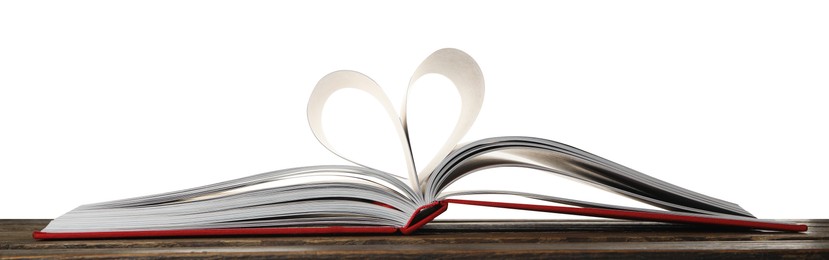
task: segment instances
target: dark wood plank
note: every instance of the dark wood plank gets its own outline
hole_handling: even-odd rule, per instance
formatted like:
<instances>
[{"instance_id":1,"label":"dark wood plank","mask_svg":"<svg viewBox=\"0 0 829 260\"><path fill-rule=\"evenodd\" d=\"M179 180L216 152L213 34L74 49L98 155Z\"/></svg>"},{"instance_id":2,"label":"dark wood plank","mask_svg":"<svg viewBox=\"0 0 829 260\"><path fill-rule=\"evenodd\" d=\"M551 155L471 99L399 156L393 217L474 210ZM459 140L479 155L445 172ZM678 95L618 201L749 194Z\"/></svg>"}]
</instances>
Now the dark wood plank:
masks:
<instances>
[{"instance_id":1,"label":"dark wood plank","mask_svg":"<svg viewBox=\"0 0 829 260\"><path fill-rule=\"evenodd\" d=\"M39 241L31 239L31 232L45 226L49 220L0 220L0 258L78 257L133 258L160 257L178 258L201 257L226 257L230 258L265 257L359 258L370 257L420 258L443 257L476 258L533 257L582 258L589 257L664 258L695 259L731 257L736 258L829 258L829 220L796 220L810 225L810 231L803 233L764 232L757 231L717 229L695 226L629 221L597 220L509 221L435 221L413 235L361 236L350 235L314 236L255 236L245 237L91 240Z\"/></svg>"}]
</instances>

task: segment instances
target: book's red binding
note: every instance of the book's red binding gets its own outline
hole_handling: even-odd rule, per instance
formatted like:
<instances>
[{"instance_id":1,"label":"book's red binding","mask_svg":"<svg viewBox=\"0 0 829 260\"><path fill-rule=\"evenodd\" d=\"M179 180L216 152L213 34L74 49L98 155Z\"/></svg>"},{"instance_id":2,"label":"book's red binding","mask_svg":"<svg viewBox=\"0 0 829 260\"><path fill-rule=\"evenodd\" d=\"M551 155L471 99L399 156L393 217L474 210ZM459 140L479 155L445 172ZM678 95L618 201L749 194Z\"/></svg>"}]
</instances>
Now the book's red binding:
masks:
<instances>
[{"instance_id":1,"label":"book's red binding","mask_svg":"<svg viewBox=\"0 0 829 260\"><path fill-rule=\"evenodd\" d=\"M597 217L690 224L696 224L735 227L774 231L803 232L808 230L807 225L774 221L746 219L738 219L697 214L677 214L596 208L589 208L562 206L554 206L482 201L454 199L448 199L435 202L418 208L404 227L382 226L350 226L247 228L207 229L127 231L91 232L45 232L37 231L33 232L33 238L41 240L62 239L107 239L130 238L165 237L239 236L244 235L308 235L331 234L392 234L398 232L408 235L414 232L447 210L449 203L557 213Z\"/></svg>"},{"instance_id":2,"label":"book's red binding","mask_svg":"<svg viewBox=\"0 0 829 260\"><path fill-rule=\"evenodd\" d=\"M556 206L495 202L454 199L447 199L442 202L461 204L493 207L536 211L577 215L621 219L651 221L673 223L710 225L733 227L773 231L804 232L809 228L805 225L801 224L755 219L741 218L731 218L689 213L665 213L598 208L580 207Z\"/></svg>"},{"instance_id":3,"label":"book's red binding","mask_svg":"<svg viewBox=\"0 0 829 260\"><path fill-rule=\"evenodd\" d=\"M193 237L216 236L267 235L328 234L391 234L397 232L398 228L390 226L331 226L329 227L288 227L266 228L238 228L216 229L197 229L173 230L120 231L96 232L43 232L37 231L33 233L33 238L41 240L76 239L108 239L131 238L168 237Z\"/></svg>"},{"instance_id":4,"label":"book's red binding","mask_svg":"<svg viewBox=\"0 0 829 260\"><path fill-rule=\"evenodd\" d=\"M447 210L448 206L448 202L444 201L438 201L426 205L419 208L413 214L410 218L408 223L403 227L400 228L400 232L407 235L412 233L438 216Z\"/></svg>"}]
</instances>

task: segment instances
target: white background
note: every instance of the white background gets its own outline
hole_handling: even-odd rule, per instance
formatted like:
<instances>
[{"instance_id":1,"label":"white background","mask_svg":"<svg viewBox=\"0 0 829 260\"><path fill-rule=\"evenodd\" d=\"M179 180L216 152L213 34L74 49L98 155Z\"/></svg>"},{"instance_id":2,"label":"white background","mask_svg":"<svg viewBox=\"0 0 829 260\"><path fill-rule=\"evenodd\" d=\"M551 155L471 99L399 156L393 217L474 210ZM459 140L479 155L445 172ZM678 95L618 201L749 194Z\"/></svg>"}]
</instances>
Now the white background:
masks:
<instances>
[{"instance_id":1,"label":"white background","mask_svg":"<svg viewBox=\"0 0 829 260\"><path fill-rule=\"evenodd\" d=\"M683 2L646 1L500 2L478 1L416 1L408 3L385 1L284 2L232 1L2 1L0 9L0 218L53 218L81 204L175 190L287 167L346 163L320 146L306 125L305 103L317 80L333 70L353 69L373 77L399 106L411 74L422 59L441 47L460 48L476 58L484 73L488 89L483 110L464 141L503 135L530 135L567 143L656 177L702 193L734 201L761 218L828 218L827 183L829 84L829 8L824 1L705 1ZM498 174L509 181L488 180L489 186L510 185L583 200L585 196L554 185L558 182L518 181L507 171ZM335 132L372 145L354 148L384 159L389 153L353 124ZM477 218L483 216L456 210L453 216Z\"/></svg>"}]
</instances>

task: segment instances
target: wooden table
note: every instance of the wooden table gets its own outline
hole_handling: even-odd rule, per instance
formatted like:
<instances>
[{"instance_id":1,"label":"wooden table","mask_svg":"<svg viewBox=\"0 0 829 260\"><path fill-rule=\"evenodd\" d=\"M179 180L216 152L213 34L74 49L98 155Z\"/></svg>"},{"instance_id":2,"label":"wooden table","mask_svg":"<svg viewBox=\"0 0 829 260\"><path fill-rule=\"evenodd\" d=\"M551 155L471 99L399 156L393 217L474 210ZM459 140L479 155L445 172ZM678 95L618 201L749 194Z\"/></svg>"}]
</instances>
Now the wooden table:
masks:
<instances>
[{"instance_id":1,"label":"wooden table","mask_svg":"<svg viewBox=\"0 0 829 260\"><path fill-rule=\"evenodd\" d=\"M279 236L259 236L245 237L96 240L38 241L31 239L31 232L45 226L49 220L0 220L0 258L4 259L53 257L74 258L146 258L150 257L189 258L196 257L229 258L349 258L381 257L386 258L433 258L437 257L458 258L575 258L612 257L657 259L754 258L794 258L829 259L829 219L816 220L795 220L810 225L810 231L803 233L786 233L714 229L705 227L629 221L599 220L517 221L438 221L431 223L413 235L385 235Z\"/></svg>"}]
</instances>

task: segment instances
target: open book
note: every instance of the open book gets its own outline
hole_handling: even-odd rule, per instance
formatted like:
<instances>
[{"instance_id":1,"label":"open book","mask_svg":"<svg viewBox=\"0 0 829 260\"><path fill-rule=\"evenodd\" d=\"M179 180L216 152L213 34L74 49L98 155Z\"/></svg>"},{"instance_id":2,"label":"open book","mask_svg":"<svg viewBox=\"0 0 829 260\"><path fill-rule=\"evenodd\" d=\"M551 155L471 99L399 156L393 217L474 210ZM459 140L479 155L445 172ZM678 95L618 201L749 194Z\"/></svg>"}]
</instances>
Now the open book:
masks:
<instances>
[{"instance_id":1,"label":"open book","mask_svg":"<svg viewBox=\"0 0 829 260\"><path fill-rule=\"evenodd\" d=\"M334 149L322 130L322 110L328 98L339 89L350 88L367 92L383 105L397 132L406 158L408 173L402 176L374 169L352 161L357 165L332 165L303 167L280 170L185 190L80 206L54 220L42 230L32 235L38 239L106 238L270 234L396 233L410 234L446 210L449 204L463 204L622 219L725 226L778 231L806 231L806 225L756 219L738 205L676 186L579 149L557 142L539 138L514 136L488 138L463 145L457 144L475 120L483 102L484 86L482 73L475 61L464 52L454 49L441 49L432 54L418 67L410 81L410 86L423 75L435 73L450 79L457 89L462 101L460 118L447 141L431 162L421 168L415 166L408 135L405 104L399 116L380 87L365 75L352 71L337 71L327 75L319 81L309 100L307 112L311 129L321 144L334 153L345 158ZM474 190L450 192L446 188L463 177L491 167L527 167L565 176L662 209L658 210L618 206L540 194L506 190ZM457 199L458 195L493 194L519 196L536 200L546 205Z\"/></svg>"}]
</instances>

